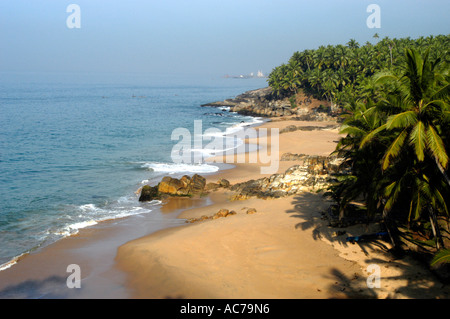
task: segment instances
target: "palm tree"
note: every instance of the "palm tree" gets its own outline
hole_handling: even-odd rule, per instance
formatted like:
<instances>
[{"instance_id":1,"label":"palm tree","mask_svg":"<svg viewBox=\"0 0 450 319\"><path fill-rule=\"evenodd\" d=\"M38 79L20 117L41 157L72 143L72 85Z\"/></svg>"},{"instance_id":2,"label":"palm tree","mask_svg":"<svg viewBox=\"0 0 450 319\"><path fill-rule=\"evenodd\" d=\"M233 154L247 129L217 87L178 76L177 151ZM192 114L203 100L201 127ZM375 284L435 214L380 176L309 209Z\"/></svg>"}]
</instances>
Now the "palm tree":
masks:
<instances>
[{"instance_id":1,"label":"palm tree","mask_svg":"<svg viewBox=\"0 0 450 319\"><path fill-rule=\"evenodd\" d=\"M336 196L340 209L340 217L342 220L345 207L352 201L362 196L366 204L367 210L370 215L374 215L380 211L379 196L382 186L380 182L382 175L381 169L377 169L378 164L386 147L379 141L374 141L362 149L360 147L361 141L376 128L380 126L383 119L371 99L364 101L354 100L344 105L344 112L343 116L346 118L340 130L340 134L348 134L340 140L334 153L343 159L342 167L351 167L352 173L341 176L339 184L331 187L332 191L336 192Z\"/></svg>"},{"instance_id":2,"label":"palm tree","mask_svg":"<svg viewBox=\"0 0 450 319\"><path fill-rule=\"evenodd\" d=\"M394 140L384 158L382 168L386 169L394 158L398 155L408 140L414 148L418 162L423 162L427 151L436 162L442 172L447 167L449 159L440 132L443 121L447 124L446 118L450 112L447 101L450 88L448 83L440 87L436 83L441 77L433 71L439 61L432 62L428 60L429 50L422 59L417 50L407 49L405 53L407 60L407 65L402 76L397 76L392 73L379 76L375 83L381 84L391 81L396 87L395 94L400 94L400 102L396 96L395 101L403 104L399 106L394 104L393 99L381 101L384 107L401 108L403 112L392 114L375 134L384 129L389 130L401 130L400 134Z\"/></svg>"},{"instance_id":3,"label":"palm tree","mask_svg":"<svg viewBox=\"0 0 450 319\"><path fill-rule=\"evenodd\" d=\"M361 148L378 136L387 141L387 149L381 161L381 168L391 176L391 181L385 188L385 208L390 211L400 197L409 203L409 209L408 220L420 218L424 212L429 213L430 220L438 247L443 245L436 219L436 211L448 215L448 201L450 182L446 174L449 158L447 152L448 142L442 132L442 128L450 125L448 118L449 110L448 102L449 94L449 85L435 70L439 61L429 61L429 51L422 57L417 50L405 49L406 64L399 76L393 73L380 75L375 82L389 91L385 98L379 101L378 108L386 112L387 116L386 122L367 134L360 144Z\"/></svg>"},{"instance_id":4,"label":"palm tree","mask_svg":"<svg viewBox=\"0 0 450 319\"><path fill-rule=\"evenodd\" d=\"M376 32L373 36L373 38L378 40L379 38L378 32L377 34Z\"/></svg>"},{"instance_id":5,"label":"palm tree","mask_svg":"<svg viewBox=\"0 0 450 319\"><path fill-rule=\"evenodd\" d=\"M347 44L348 47L353 50L354 49L358 49L359 47L359 43L354 39L350 39L350 40Z\"/></svg>"}]
</instances>

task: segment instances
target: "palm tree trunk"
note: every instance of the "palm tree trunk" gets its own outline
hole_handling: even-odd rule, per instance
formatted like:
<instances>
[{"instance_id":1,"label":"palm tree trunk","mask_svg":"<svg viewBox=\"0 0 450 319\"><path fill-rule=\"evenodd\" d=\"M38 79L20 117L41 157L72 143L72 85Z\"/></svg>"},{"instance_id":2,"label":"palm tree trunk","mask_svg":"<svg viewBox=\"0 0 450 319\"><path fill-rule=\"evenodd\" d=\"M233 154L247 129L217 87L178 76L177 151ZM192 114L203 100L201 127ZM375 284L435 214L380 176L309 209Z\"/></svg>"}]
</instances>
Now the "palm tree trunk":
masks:
<instances>
[{"instance_id":1,"label":"palm tree trunk","mask_svg":"<svg viewBox=\"0 0 450 319\"><path fill-rule=\"evenodd\" d=\"M431 206L428 206L429 215L430 221L431 224L434 237L436 240L436 249L439 250L444 247L444 244L442 236L439 228L439 224L438 224L436 215L434 211Z\"/></svg>"},{"instance_id":2,"label":"palm tree trunk","mask_svg":"<svg viewBox=\"0 0 450 319\"><path fill-rule=\"evenodd\" d=\"M390 56L391 68L392 68L393 63L393 59L392 52L393 46L391 45L389 45Z\"/></svg>"},{"instance_id":3,"label":"palm tree trunk","mask_svg":"<svg viewBox=\"0 0 450 319\"><path fill-rule=\"evenodd\" d=\"M396 242L394 238L390 228L391 228L387 216L388 215L385 208L383 211L383 220L390 239L394 249L396 246Z\"/></svg>"}]
</instances>

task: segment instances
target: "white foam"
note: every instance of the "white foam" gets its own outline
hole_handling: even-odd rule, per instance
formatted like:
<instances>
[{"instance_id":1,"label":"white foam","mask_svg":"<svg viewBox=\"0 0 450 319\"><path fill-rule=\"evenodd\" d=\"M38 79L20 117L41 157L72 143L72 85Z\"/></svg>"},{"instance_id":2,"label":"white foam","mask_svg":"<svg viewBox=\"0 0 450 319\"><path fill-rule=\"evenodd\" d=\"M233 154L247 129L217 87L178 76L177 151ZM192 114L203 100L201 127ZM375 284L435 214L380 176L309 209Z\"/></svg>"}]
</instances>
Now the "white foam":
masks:
<instances>
[{"instance_id":1,"label":"white foam","mask_svg":"<svg viewBox=\"0 0 450 319\"><path fill-rule=\"evenodd\" d=\"M93 204L87 204L79 206L80 209L85 212L86 211L93 211L99 209Z\"/></svg>"},{"instance_id":2,"label":"white foam","mask_svg":"<svg viewBox=\"0 0 450 319\"><path fill-rule=\"evenodd\" d=\"M148 203L145 207L135 206L134 198L129 196L119 197L116 204L110 205L106 208L102 208L98 207L94 204L87 204L79 206L80 214L74 218L68 217L72 222L66 224L65 228L51 232L54 235L65 237L73 235L78 233L80 229L90 227L104 221L117 219L140 214L146 214L152 211L152 210L148 208L148 204L153 205L157 205L162 203L161 201L155 200Z\"/></svg>"},{"instance_id":3,"label":"white foam","mask_svg":"<svg viewBox=\"0 0 450 319\"><path fill-rule=\"evenodd\" d=\"M0 271L2 271L7 269L15 265L22 256L26 254L25 253L23 254L22 254L5 263L0 265Z\"/></svg>"},{"instance_id":4,"label":"white foam","mask_svg":"<svg viewBox=\"0 0 450 319\"><path fill-rule=\"evenodd\" d=\"M246 122L244 121L240 123L235 124L230 127L226 128L224 132L209 132L202 135L204 136L221 136L234 135L238 132L242 130L246 127L264 122L264 119L260 117L252 117L250 122Z\"/></svg>"},{"instance_id":5,"label":"white foam","mask_svg":"<svg viewBox=\"0 0 450 319\"><path fill-rule=\"evenodd\" d=\"M87 220L89 221L85 221L72 224L67 227L70 228L72 230L79 231L77 230L82 229L88 227L93 226L97 224L98 224L98 222L94 220Z\"/></svg>"},{"instance_id":6,"label":"white foam","mask_svg":"<svg viewBox=\"0 0 450 319\"><path fill-rule=\"evenodd\" d=\"M142 167L150 169L155 172L162 172L171 174L180 173L211 173L219 171L219 167L213 165L205 164L196 164L174 163L146 163L142 165Z\"/></svg>"}]
</instances>

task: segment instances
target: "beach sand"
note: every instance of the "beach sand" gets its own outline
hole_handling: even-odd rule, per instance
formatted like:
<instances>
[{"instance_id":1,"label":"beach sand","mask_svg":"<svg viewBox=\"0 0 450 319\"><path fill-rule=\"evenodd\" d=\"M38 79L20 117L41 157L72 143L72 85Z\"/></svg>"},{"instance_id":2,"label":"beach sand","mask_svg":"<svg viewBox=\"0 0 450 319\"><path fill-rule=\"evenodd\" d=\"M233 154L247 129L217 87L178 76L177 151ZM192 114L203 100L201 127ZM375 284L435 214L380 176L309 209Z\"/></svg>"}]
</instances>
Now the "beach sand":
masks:
<instances>
[{"instance_id":1,"label":"beach sand","mask_svg":"<svg viewBox=\"0 0 450 319\"><path fill-rule=\"evenodd\" d=\"M179 217L187 219L213 215L221 209L233 210L238 214L222 218L210 219L167 230L163 230L130 242L120 247L116 259L119 268L129 274L127 283L132 289L134 298L280 298L285 299L308 298L449 298L449 291L423 265L408 258L396 260L388 253L389 243L385 242L352 245L345 241L346 236L357 235L380 230L378 225L356 225L346 229L344 235L335 232L344 230L329 228L321 213L331 204L321 195L311 192L278 199L263 200L254 198L241 201L229 201L230 193L224 189L210 193L211 205L183 211ZM279 156L287 152L314 155L328 155L333 151L339 138L338 129L326 129L307 131L300 130L279 134ZM238 163L235 168L207 177L208 182L214 182L221 178L229 180L232 184L271 175L261 173L262 162L252 163ZM287 121L268 122L258 128L284 128L289 125L325 127L337 123ZM293 161L280 161L277 172L281 173L297 163ZM368 288L368 281L377 285L372 276L374 269L380 272L380 285ZM246 214L247 208L255 208L257 212L253 214ZM232 163L236 156L230 156L227 163ZM248 139L247 143L256 143L256 139Z\"/></svg>"},{"instance_id":2,"label":"beach sand","mask_svg":"<svg viewBox=\"0 0 450 319\"><path fill-rule=\"evenodd\" d=\"M231 202L229 190L221 189L201 198L174 198L165 203L159 211L151 212L162 217L157 224L147 216L136 216L106 222L81 230L78 235L69 237L22 257L16 265L0 272L0 298L275 298L291 299L304 298L446 298L450 296L448 288L434 278L424 265L407 258L396 260L386 252L390 245L385 242L352 245L345 241L346 236L358 235L379 230L376 225L358 225L345 229L347 234L336 236L334 232L343 230L328 227L321 213L331 204L320 194L306 193L273 200L252 199ZM326 155L334 150L339 137L337 128L320 130L301 130L280 134L279 156L287 152L296 153ZM235 164L235 168L206 176L208 182L215 182L222 177L228 179L232 184L271 175L261 173L261 161ZM264 124L258 128L283 128L289 125L325 127L333 123L319 122L279 121L275 120ZM81 289L69 289L67 266L75 263L81 267ZM380 266L381 288L367 288L367 267L374 264ZM186 224L183 219L214 215L221 208L237 211L233 216ZM276 172L281 173L298 162L294 161L280 161ZM247 214L247 208L255 208L257 213ZM258 142L249 138L248 143ZM236 160L233 155L229 162Z\"/></svg>"}]
</instances>

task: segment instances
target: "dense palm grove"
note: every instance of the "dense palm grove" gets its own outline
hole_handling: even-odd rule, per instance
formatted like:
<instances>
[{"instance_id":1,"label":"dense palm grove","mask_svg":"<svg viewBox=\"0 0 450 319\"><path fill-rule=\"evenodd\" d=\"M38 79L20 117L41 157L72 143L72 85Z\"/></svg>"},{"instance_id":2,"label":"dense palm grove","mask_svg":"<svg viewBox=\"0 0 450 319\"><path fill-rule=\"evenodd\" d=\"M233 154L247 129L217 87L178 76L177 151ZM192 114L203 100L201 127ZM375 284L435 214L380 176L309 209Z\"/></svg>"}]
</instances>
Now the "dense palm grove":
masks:
<instances>
[{"instance_id":1,"label":"dense palm grove","mask_svg":"<svg viewBox=\"0 0 450 319\"><path fill-rule=\"evenodd\" d=\"M269 76L269 84L278 96L292 96L300 90L305 94L328 101L333 111L337 111L343 119L341 129L342 137L335 152L344 158L344 164L352 172L337 177L338 182L329 189L331 196L336 200L342 219L354 201L365 203L363 211L369 216L381 216L394 246L399 247L407 241L425 249L438 250L435 261L450 261L450 252L447 248L449 240L448 228L450 203L449 154L450 140L449 75L449 51L450 37L441 35L435 37L394 39L384 38L374 45L370 43L360 46L355 40L351 40L345 45L328 46L294 53L288 63L275 68Z\"/></svg>"}]
</instances>

